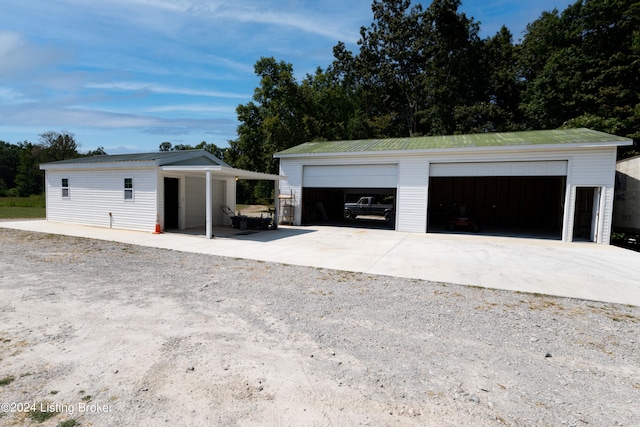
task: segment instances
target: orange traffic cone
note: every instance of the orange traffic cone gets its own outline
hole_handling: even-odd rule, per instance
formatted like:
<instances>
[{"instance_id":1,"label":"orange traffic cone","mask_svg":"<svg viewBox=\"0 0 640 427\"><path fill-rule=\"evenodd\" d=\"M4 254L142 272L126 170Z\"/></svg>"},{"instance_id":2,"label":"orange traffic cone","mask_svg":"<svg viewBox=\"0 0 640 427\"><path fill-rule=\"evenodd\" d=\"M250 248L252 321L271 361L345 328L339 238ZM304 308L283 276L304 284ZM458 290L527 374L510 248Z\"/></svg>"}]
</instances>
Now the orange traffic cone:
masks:
<instances>
[{"instance_id":1,"label":"orange traffic cone","mask_svg":"<svg viewBox=\"0 0 640 427\"><path fill-rule=\"evenodd\" d=\"M158 214L155 227L155 231L151 234L160 234L162 233L160 225L159 216Z\"/></svg>"}]
</instances>

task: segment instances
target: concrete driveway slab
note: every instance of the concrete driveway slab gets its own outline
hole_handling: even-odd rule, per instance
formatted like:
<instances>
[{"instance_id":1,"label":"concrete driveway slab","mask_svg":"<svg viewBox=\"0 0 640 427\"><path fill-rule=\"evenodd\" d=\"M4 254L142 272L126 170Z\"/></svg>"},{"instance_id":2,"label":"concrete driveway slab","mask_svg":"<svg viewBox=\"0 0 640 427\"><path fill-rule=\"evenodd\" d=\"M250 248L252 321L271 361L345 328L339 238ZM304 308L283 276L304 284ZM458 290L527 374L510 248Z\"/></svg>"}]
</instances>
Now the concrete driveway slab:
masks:
<instances>
[{"instance_id":1,"label":"concrete driveway slab","mask_svg":"<svg viewBox=\"0 0 640 427\"><path fill-rule=\"evenodd\" d=\"M421 234L354 228L330 227L281 227L277 230L238 234L227 229L214 230L215 238L210 240L201 235L182 233L165 233L158 235L142 232L101 228L30 220L0 222L0 227L105 240L182 251L315 267L419 279L531 293L535 293L640 306L640 253L611 246L582 243L564 243L560 241L458 234Z\"/></svg>"}]
</instances>

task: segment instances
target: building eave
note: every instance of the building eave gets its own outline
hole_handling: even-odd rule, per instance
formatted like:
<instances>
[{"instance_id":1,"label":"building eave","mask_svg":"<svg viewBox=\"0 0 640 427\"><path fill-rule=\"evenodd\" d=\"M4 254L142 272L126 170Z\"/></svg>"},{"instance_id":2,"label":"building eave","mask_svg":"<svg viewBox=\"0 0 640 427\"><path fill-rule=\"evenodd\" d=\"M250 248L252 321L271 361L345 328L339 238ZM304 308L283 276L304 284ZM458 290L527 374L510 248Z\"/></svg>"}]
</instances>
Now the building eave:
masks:
<instances>
[{"instance_id":1,"label":"building eave","mask_svg":"<svg viewBox=\"0 0 640 427\"><path fill-rule=\"evenodd\" d=\"M276 181L288 179L284 176L250 171L223 166L217 166L213 165L211 166L160 166L159 169L165 172L175 172L196 174L200 174L209 171L215 176L227 178L231 178L257 180L271 180Z\"/></svg>"}]
</instances>

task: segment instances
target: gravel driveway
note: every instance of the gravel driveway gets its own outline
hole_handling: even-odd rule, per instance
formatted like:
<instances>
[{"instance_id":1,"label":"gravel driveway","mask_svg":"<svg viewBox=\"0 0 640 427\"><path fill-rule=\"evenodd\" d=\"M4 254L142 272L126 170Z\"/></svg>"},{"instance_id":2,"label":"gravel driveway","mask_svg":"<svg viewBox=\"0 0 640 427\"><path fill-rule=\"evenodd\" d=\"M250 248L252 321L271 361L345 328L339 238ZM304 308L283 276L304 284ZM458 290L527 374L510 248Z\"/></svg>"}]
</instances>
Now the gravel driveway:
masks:
<instances>
[{"instance_id":1,"label":"gravel driveway","mask_svg":"<svg viewBox=\"0 0 640 427\"><path fill-rule=\"evenodd\" d=\"M79 425L114 426L131 425L290 425L543 426L632 426L640 424L640 308L437 283L195 254L78 238L0 229L0 425L29 425L49 416L40 426L56 426L69 419Z\"/></svg>"}]
</instances>

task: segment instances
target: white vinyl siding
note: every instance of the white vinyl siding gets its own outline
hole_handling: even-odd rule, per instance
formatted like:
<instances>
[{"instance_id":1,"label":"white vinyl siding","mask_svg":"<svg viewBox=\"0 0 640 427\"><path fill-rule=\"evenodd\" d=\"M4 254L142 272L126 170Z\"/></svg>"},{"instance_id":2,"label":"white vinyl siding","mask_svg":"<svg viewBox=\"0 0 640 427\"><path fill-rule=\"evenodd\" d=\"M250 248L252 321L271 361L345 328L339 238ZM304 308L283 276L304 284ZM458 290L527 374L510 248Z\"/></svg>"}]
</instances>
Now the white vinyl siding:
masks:
<instances>
[{"instance_id":1,"label":"white vinyl siding","mask_svg":"<svg viewBox=\"0 0 640 427\"><path fill-rule=\"evenodd\" d=\"M46 175L46 191L47 219L51 221L75 223L98 226L153 231L155 227L156 217L156 180L155 169L134 171L104 170L88 171L48 171ZM135 185L135 204L123 199L123 185L125 177L134 179ZM63 177L68 178L72 195L69 199L62 200L59 195L61 194L61 181Z\"/></svg>"}]
</instances>

